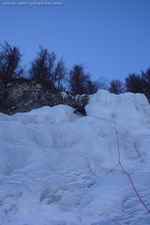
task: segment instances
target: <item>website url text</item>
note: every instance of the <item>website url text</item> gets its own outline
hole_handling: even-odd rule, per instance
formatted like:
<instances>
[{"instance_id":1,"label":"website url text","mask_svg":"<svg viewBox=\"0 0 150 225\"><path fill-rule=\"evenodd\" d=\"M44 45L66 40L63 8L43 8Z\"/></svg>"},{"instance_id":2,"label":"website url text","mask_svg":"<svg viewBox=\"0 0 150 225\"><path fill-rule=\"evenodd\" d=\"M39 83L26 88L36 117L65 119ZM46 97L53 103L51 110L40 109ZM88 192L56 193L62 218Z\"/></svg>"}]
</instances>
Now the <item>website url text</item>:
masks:
<instances>
[{"instance_id":1,"label":"website url text","mask_svg":"<svg viewBox=\"0 0 150 225\"><path fill-rule=\"evenodd\" d=\"M63 2L53 2L43 1L39 2L33 1L35 2L3 2L3 6L32 6L30 7L35 6L62 6L63 4Z\"/></svg>"}]
</instances>

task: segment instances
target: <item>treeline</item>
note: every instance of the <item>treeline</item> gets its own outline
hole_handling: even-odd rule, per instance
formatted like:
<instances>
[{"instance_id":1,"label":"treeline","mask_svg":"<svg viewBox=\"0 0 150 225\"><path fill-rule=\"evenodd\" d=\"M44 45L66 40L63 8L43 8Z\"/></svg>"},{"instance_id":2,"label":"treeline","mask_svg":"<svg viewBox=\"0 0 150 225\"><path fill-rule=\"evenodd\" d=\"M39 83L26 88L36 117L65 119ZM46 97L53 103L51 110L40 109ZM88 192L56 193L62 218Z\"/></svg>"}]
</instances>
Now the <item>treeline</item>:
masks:
<instances>
[{"instance_id":1,"label":"treeline","mask_svg":"<svg viewBox=\"0 0 150 225\"><path fill-rule=\"evenodd\" d=\"M29 69L22 65L22 60L23 54L20 53L19 47L11 46L5 41L3 45L0 45L0 76L2 76L9 80L10 79L17 79L24 78L34 80L42 83L47 86L55 88L60 91L68 91L74 94L91 94L95 93L99 89L103 89L107 90L112 93L118 94L126 92L140 93L144 93L150 101L150 68L145 72L141 71L141 74L129 74L125 79L124 83L117 79L113 79L109 82L105 77L100 77L95 81L92 80L92 75L89 73L87 73L84 64L77 64L73 65L71 69L67 69L63 57L57 61L57 55L53 51L49 53L48 49L39 46L39 50L35 59L33 59L30 63Z\"/></svg>"}]
</instances>

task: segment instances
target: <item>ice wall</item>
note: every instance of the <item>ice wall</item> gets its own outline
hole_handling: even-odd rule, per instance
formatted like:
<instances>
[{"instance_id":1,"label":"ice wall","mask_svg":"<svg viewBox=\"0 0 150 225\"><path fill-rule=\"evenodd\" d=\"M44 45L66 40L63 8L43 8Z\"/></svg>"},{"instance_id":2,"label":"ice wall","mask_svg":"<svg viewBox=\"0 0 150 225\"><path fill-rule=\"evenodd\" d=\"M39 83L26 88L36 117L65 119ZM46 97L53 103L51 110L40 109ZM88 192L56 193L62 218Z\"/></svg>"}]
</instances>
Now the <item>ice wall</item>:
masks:
<instances>
[{"instance_id":1,"label":"ice wall","mask_svg":"<svg viewBox=\"0 0 150 225\"><path fill-rule=\"evenodd\" d=\"M132 176L133 181L143 200L150 208L150 148L150 107L148 102L144 95L127 93L119 95L114 95L104 90L100 90L95 94L90 96L89 103L86 107L88 117L73 114L74 109L65 105L60 105L52 107L44 107L25 113L20 113L10 116L0 113L0 205L0 224L10 224L14 225L19 224L35 225L48 224L64 224L68 225L77 224L87 225L102 224L149 224L149 215L148 215L135 194L128 179L119 166L111 172L118 162L118 155L116 137L113 123L108 121L115 121L116 125L119 142L121 162L125 168Z\"/></svg>"}]
</instances>

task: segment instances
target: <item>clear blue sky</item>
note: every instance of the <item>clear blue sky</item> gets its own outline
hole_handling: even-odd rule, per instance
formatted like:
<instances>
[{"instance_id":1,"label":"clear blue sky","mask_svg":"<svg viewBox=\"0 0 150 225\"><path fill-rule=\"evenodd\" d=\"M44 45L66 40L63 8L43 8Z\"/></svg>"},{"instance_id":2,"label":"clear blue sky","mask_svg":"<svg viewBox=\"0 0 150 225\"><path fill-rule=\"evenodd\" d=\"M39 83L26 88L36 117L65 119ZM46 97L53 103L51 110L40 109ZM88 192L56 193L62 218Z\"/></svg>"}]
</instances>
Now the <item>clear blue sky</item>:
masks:
<instances>
[{"instance_id":1,"label":"clear blue sky","mask_svg":"<svg viewBox=\"0 0 150 225\"><path fill-rule=\"evenodd\" d=\"M125 77L132 73L140 74L140 70L146 71L150 66L150 0L63 0L58 2L63 2L63 6L3 6L3 2L14 2L16 1L1 0L0 7L0 43L3 44L5 39L10 45L19 46L21 53L25 53L23 57L24 64L28 63L36 57L36 54L39 50L39 45L41 45L49 50L49 52L53 51L57 54L58 60L63 55L67 67L70 68L76 63L84 63L87 68L87 71L93 75L92 80L95 80L102 76L106 77L109 81L113 78L117 78L123 81ZM19 0L15 2L33 2L35 1ZM38 0L34 2L42 2Z\"/></svg>"}]
</instances>

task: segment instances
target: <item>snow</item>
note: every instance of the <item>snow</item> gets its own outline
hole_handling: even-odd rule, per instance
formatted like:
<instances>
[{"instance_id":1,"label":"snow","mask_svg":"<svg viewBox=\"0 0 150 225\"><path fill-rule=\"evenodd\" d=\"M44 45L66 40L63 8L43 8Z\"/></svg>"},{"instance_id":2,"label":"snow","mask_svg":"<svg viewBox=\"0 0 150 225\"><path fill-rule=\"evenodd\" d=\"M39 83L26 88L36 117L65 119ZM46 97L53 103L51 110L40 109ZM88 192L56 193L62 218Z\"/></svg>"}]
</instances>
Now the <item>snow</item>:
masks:
<instances>
[{"instance_id":1,"label":"snow","mask_svg":"<svg viewBox=\"0 0 150 225\"><path fill-rule=\"evenodd\" d=\"M129 173L136 188L145 205L150 209L150 106L146 98L143 94L138 94L126 93L118 95L112 94L104 90L100 90L95 94L90 96L89 103L86 107L87 117L73 114L74 109L65 105L60 105L52 107L47 106L25 113L20 113L10 116L0 113L0 225L96 225L129 224L133 225L150 224L150 214L141 203L134 191L128 178L119 165L115 168L118 163L118 156L117 143L114 122L115 122L119 141L120 155L121 162L126 171ZM67 96L63 93L64 98Z\"/></svg>"},{"instance_id":2,"label":"snow","mask_svg":"<svg viewBox=\"0 0 150 225\"><path fill-rule=\"evenodd\" d=\"M68 95L67 93L62 91L61 94L63 97L63 99L65 99L69 96Z\"/></svg>"}]
</instances>

